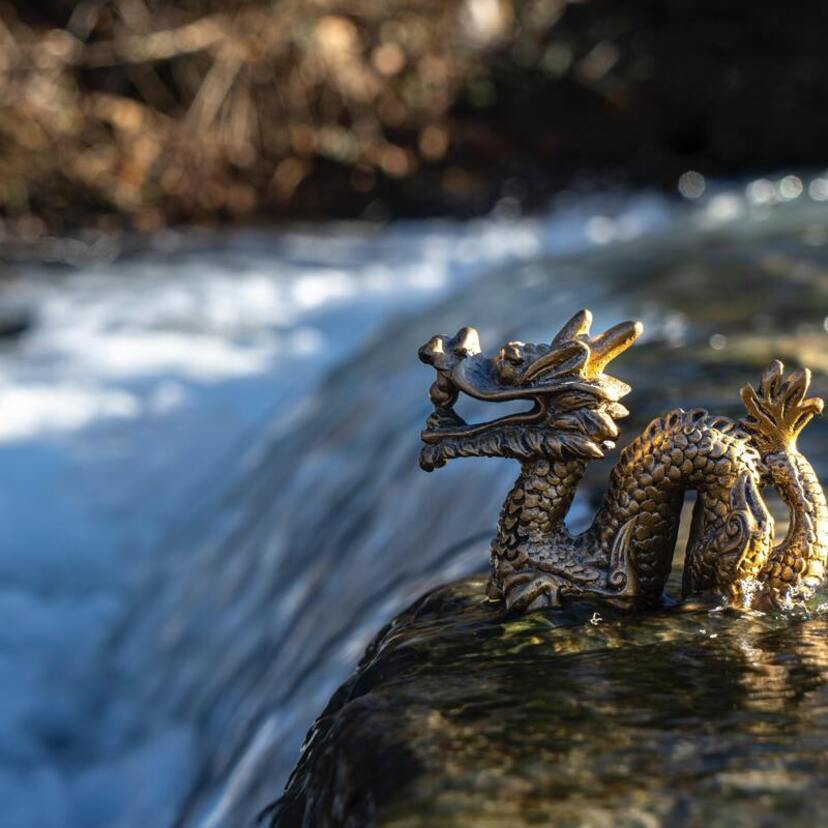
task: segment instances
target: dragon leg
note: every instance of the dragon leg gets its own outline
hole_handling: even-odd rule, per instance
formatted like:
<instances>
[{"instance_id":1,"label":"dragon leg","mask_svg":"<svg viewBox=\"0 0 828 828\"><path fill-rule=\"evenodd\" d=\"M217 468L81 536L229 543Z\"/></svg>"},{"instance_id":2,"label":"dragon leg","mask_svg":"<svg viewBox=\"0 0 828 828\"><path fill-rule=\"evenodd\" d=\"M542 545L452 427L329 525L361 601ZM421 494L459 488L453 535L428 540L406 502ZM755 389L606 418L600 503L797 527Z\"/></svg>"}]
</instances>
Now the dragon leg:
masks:
<instances>
[{"instance_id":1,"label":"dragon leg","mask_svg":"<svg viewBox=\"0 0 828 828\"><path fill-rule=\"evenodd\" d=\"M742 471L731 489L729 499L729 512L723 521L709 522L705 516L701 498L696 502L685 570L684 593L688 594L714 589L725 597L731 606L742 606L749 602L757 578L768 560L773 544L774 522L761 496L756 478L747 471Z\"/></svg>"},{"instance_id":2,"label":"dragon leg","mask_svg":"<svg viewBox=\"0 0 828 828\"><path fill-rule=\"evenodd\" d=\"M532 565L506 571L501 567L502 594L508 610L527 611L544 608L559 607L566 603L595 601L612 604L626 609L634 604L639 595L638 584L630 548L636 521L634 517L621 527L613 542L608 569L600 572L593 568L582 564L580 555L576 552L559 557L554 571L549 571L540 560ZM569 556L569 564L564 562Z\"/></svg>"},{"instance_id":3,"label":"dragon leg","mask_svg":"<svg viewBox=\"0 0 828 828\"><path fill-rule=\"evenodd\" d=\"M532 568L513 571L503 579L503 594L507 610L524 612L545 608L561 607L561 589L565 582L558 576Z\"/></svg>"}]
</instances>

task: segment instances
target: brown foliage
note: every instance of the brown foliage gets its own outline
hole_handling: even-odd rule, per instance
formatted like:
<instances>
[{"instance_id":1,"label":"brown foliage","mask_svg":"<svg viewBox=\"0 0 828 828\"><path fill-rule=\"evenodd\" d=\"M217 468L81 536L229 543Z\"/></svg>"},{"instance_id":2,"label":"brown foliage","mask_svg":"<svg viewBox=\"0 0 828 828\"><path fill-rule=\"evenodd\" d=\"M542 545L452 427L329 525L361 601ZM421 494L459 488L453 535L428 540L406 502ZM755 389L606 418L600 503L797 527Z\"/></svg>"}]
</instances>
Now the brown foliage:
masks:
<instances>
[{"instance_id":1,"label":"brown foliage","mask_svg":"<svg viewBox=\"0 0 828 828\"><path fill-rule=\"evenodd\" d=\"M507 0L292 0L216 5L124 0L88 2L77 4L63 27L23 22L11 6L0 7L0 210L23 236L103 216L122 216L146 230L170 221L244 216L265 211L289 215L307 178L322 166L341 171L330 180L357 194L371 191L377 179L413 176L421 166L442 161L451 148L448 114L460 90L466 88L483 53L512 36L516 11ZM525 3L544 28L557 13L558 3ZM314 208L305 198L301 211ZM552 13L537 17L540 6ZM464 186L448 177L447 186Z\"/></svg>"}]
</instances>

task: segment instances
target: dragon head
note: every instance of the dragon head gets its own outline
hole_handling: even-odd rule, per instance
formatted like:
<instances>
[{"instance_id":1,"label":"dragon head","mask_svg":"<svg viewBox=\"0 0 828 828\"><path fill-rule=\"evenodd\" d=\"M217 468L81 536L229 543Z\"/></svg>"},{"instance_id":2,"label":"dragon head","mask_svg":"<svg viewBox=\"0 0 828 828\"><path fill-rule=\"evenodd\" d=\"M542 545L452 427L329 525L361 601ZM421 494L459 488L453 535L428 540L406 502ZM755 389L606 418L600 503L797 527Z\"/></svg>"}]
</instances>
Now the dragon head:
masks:
<instances>
[{"instance_id":1,"label":"dragon head","mask_svg":"<svg viewBox=\"0 0 828 828\"><path fill-rule=\"evenodd\" d=\"M527 344L515 341L507 342L493 357L481 354L477 330L463 327L454 337L435 336L419 349L419 359L435 368L437 376L429 391L434 408L420 437L425 444L420 453L420 466L429 471L445 464L449 458L464 456L499 456L527 460L545 458L601 458L619 433L615 421L629 413L619 400L631 390L627 384L603 372L610 361L629 347L643 331L640 322L627 321L595 336L589 335L592 317L588 309L577 312L547 344ZM460 393L485 402L522 400L532 404L528 410L482 423L468 424L453 410Z\"/></svg>"}]
</instances>

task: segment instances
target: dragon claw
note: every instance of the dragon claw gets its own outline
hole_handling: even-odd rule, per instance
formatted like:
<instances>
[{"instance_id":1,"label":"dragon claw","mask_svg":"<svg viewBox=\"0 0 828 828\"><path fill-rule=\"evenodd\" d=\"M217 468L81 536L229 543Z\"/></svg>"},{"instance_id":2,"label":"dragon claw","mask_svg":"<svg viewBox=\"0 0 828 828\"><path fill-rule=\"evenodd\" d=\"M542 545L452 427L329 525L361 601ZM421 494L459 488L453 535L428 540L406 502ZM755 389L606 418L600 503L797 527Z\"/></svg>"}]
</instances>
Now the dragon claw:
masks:
<instances>
[{"instance_id":1,"label":"dragon claw","mask_svg":"<svg viewBox=\"0 0 828 828\"><path fill-rule=\"evenodd\" d=\"M541 609L561 607L560 596L561 583L556 577L549 574L535 571L528 572L524 571L514 577L504 590L504 595L507 611L528 612Z\"/></svg>"}]
</instances>

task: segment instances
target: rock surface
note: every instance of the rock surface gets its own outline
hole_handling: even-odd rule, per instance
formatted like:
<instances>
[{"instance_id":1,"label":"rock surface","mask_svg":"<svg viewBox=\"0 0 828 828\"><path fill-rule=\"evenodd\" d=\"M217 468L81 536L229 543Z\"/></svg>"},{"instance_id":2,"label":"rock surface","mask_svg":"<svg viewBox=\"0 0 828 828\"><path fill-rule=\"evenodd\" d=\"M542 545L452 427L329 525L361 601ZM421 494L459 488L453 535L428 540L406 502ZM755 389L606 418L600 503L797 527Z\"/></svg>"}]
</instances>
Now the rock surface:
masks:
<instances>
[{"instance_id":1,"label":"rock surface","mask_svg":"<svg viewBox=\"0 0 828 828\"><path fill-rule=\"evenodd\" d=\"M484 826L507 825L610 826L681 826L816 825L828 814L826 739L828 735L828 622L816 608L797 617L735 616L699 608L630 616L583 608L505 619L498 604L485 600L484 575L433 590L387 626L370 646L354 675L338 690L309 733L304 752L281 800L267 813L271 826Z\"/></svg>"}]
</instances>

